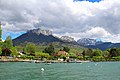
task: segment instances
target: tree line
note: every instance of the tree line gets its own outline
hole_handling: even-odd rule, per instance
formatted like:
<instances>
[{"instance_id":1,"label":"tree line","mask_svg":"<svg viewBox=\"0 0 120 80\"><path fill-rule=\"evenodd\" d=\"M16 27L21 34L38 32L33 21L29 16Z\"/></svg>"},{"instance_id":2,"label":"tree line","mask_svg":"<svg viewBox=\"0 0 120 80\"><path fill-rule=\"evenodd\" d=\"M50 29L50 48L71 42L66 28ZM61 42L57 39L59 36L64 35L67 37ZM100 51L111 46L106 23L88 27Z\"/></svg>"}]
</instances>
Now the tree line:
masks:
<instances>
[{"instance_id":1,"label":"tree line","mask_svg":"<svg viewBox=\"0 0 120 80\"><path fill-rule=\"evenodd\" d=\"M84 59L94 61L119 61L120 59L120 48L111 48L104 51L103 51L99 49L93 49L90 48L86 49L82 52L83 56Z\"/></svg>"},{"instance_id":2,"label":"tree line","mask_svg":"<svg viewBox=\"0 0 120 80\"><path fill-rule=\"evenodd\" d=\"M0 55L9 56L11 56L15 58L17 57L17 59L20 54L18 53L21 52L25 55L22 55L18 58L29 59L42 59L40 60L46 59L50 59L48 60L52 59L54 60L58 58L64 58L64 60L66 60L66 56L67 57L79 60L83 60L98 61L119 61L120 59L120 48L111 48L104 51L100 50L101 49L96 49L86 48L82 51L81 52L77 51L76 52L72 52L71 49L74 51L73 49L68 47L69 46L65 46L61 48L59 48L56 52L56 48L51 42L51 44L42 48L42 50L38 51L37 50L39 46L40 45L36 45L33 43L28 43L23 47L17 46L13 46L12 40L11 36L8 36L4 42L0 42ZM63 54L59 56L55 56L55 54L59 51L65 51L65 52L69 54L67 55Z\"/></svg>"}]
</instances>

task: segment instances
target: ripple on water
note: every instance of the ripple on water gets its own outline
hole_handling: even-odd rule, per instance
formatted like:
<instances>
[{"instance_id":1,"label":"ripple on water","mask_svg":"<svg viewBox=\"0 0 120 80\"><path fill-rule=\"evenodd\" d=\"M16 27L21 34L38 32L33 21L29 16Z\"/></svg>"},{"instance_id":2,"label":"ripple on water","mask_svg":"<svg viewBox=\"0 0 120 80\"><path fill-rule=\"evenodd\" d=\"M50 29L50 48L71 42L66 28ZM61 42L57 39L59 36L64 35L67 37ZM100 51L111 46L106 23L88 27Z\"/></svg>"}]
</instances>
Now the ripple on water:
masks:
<instances>
[{"instance_id":1,"label":"ripple on water","mask_svg":"<svg viewBox=\"0 0 120 80\"><path fill-rule=\"evenodd\" d=\"M96 64L98 65L94 65L97 63L91 62L89 63L81 63L83 64L77 63L70 63L64 64L66 63L57 63L49 65L45 65L44 63L34 64L36 63L0 63L0 80L120 80L120 62L101 62ZM41 68L44 68L44 70L42 73Z\"/></svg>"}]
</instances>

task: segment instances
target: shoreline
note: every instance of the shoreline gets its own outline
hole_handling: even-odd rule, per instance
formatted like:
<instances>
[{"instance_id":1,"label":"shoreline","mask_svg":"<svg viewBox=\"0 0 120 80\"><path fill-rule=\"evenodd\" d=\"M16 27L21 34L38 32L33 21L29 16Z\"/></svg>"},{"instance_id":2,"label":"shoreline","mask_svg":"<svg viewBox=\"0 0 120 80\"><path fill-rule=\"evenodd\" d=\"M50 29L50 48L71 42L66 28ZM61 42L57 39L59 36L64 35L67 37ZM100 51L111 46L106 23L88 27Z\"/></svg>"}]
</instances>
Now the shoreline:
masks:
<instances>
[{"instance_id":1,"label":"shoreline","mask_svg":"<svg viewBox=\"0 0 120 80\"><path fill-rule=\"evenodd\" d=\"M36 63L82 63L95 62L120 62L120 61L96 61L82 60L73 61L69 62L65 61L51 60L42 61L40 60L34 60L24 59L26 60L22 59L3 59L1 60L0 58L0 62L23 62Z\"/></svg>"},{"instance_id":2,"label":"shoreline","mask_svg":"<svg viewBox=\"0 0 120 80\"><path fill-rule=\"evenodd\" d=\"M37 63L79 63L88 62L92 62L87 60L86 61L82 60L74 61L69 62L65 61L52 60L43 61L39 60L31 60L25 59L27 60L21 59L5 59L1 60L0 58L0 62L24 62Z\"/></svg>"},{"instance_id":3,"label":"shoreline","mask_svg":"<svg viewBox=\"0 0 120 80\"><path fill-rule=\"evenodd\" d=\"M48 61L50 62L46 61L42 61L36 60L38 61L34 60L18 60L20 61L16 60L12 61L6 60L0 60L0 64L2 62L22 62L35 63L49 63L47 64L52 63L83 63L96 62L96 61L79 61L73 62L61 61ZM97 61L99 62L120 62L120 61Z\"/></svg>"},{"instance_id":4,"label":"shoreline","mask_svg":"<svg viewBox=\"0 0 120 80\"><path fill-rule=\"evenodd\" d=\"M102 60L99 61L98 59L97 61L91 60L64 60L66 61L58 60L47 60L33 59L28 59L18 58L4 57L0 57L0 62L23 62L36 63L80 63L93 62L120 62L119 60L115 60L111 59L102 61Z\"/></svg>"}]
</instances>

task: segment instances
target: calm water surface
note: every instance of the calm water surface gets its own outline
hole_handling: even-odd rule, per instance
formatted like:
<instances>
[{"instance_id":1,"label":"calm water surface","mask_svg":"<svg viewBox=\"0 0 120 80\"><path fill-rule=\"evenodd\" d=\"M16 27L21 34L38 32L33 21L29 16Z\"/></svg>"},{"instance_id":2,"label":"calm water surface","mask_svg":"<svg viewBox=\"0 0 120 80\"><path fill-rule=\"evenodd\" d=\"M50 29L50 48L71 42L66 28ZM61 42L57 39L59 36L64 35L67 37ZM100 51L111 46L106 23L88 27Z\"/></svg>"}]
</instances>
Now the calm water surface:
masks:
<instances>
[{"instance_id":1,"label":"calm water surface","mask_svg":"<svg viewBox=\"0 0 120 80\"><path fill-rule=\"evenodd\" d=\"M96 62L84 63L54 63L50 65L46 65L43 63L37 63L39 64L34 63L18 62L7 62L5 63L0 63L0 80L120 80L120 62L100 62L97 64ZM44 68L44 71L41 71L41 68Z\"/></svg>"}]
</instances>

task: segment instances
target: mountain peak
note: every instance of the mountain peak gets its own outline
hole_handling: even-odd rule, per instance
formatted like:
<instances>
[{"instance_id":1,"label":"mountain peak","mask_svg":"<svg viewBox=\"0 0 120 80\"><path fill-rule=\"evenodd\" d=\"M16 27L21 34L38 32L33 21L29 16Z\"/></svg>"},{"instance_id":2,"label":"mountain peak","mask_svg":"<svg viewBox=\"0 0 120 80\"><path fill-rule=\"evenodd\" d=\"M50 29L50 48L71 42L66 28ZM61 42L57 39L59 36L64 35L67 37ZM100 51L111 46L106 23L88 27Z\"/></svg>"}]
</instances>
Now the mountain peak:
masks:
<instances>
[{"instance_id":1,"label":"mountain peak","mask_svg":"<svg viewBox=\"0 0 120 80\"><path fill-rule=\"evenodd\" d=\"M60 38L64 41L70 42L74 42L75 41L74 38L67 36L63 36Z\"/></svg>"},{"instance_id":2,"label":"mountain peak","mask_svg":"<svg viewBox=\"0 0 120 80\"><path fill-rule=\"evenodd\" d=\"M43 34L44 35L48 35L46 36L52 35L52 31L48 30L44 30L44 29L39 28L37 29L29 30L26 32L30 33L34 33L38 35Z\"/></svg>"},{"instance_id":3,"label":"mountain peak","mask_svg":"<svg viewBox=\"0 0 120 80\"><path fill-rule=\"evenodd\" d=\"M29 42L36 44L42 44L43 42L43 44L47 43L56 42L62 42L62 40L56 37L55 37L52 35L52 31L48 30L43 30L39 28L37 29L35 29L27 31L27 33L23 34L18 37L14 39L13 40L13 44L15 45L19 45L23 43L24 44L25 42L25 44Z\"/></svg>"},{"instance_id":4,"label":"mountain peak","mask_svg":"<svg viewBox=\"0 0 120 80\"><path fill-rule=\"evenodd\" d=\"M83 38L76 41L81 45L88 46L88 45L92 45L101 44L102 42L103 41L98 41L95 39L85 38Z\"/></svg>"}]
</instances>

